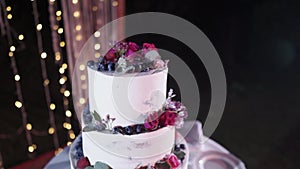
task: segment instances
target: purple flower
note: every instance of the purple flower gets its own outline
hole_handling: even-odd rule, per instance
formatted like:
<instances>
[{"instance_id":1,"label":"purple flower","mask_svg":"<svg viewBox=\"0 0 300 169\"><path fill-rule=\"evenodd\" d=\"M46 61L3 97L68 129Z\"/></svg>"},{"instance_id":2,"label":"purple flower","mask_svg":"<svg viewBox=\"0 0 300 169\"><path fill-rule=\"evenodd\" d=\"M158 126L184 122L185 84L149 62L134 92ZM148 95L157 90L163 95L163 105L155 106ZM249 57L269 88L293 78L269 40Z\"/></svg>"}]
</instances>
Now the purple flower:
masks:
<instances>
[{"instance_id":1,"label":"purple flower","mask_svg":"<svg viewBox=\"0 0 300 169\"><path fill-rule=\"evenodd\" d=\"M147 130L153 130L157 129L159 122L159 117L157 112L154 112L150 114L145 120L144 125Z\"/></svg>"},{"instance_id":2,"label":"purple flower","mask_svg":"<svg viewBox=\"0 0 300 169\"><path fill-rule=\"evenodd\" d=\"M178 169L179 165L180 167L180 162L177 157L176 155L172 154L171 154L167 156L166 162L170 165L170 169Z\"/></svg>"},{"instance_id":3,"label":"purple flower","mask_svg":"<svg viewBox=\"0 0 300 169\"><path fill-rule=\"evenodd\" d=\"M177 114L171 111L168 111L168 110L162 114L159 119L159 123L161 127L168 126L166 125L171 125L171 126L175 125L177 117Z\"/></svg>"}]
</instances>

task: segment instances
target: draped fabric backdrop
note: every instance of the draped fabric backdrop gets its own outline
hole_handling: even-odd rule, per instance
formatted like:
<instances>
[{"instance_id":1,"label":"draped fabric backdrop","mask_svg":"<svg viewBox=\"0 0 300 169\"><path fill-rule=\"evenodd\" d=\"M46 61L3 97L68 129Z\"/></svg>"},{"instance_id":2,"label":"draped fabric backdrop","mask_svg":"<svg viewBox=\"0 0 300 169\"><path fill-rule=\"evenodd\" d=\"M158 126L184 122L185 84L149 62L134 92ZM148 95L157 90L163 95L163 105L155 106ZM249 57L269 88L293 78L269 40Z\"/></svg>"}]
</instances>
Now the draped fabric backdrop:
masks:
<instances>
[{"instance_id":1,"label":"draped fabric backdrop","mask_svg":"<svg viewBox=\"0 0 300 169\"><path fill-rule=\"evenodd\" d=\"M1 80L6 83L0 86L0 169L15 166L27 160L37 157L46 152L57 153L66 145L70 145L79 129L73 105L82 108L87 102L87 88L86 65L75 66L78 57L81 49L90 36L96 31L107 23L124 15L125 11L125 0L78 0L18 1L0 0L0 64ZM101 48L102 44L114 39L106 39L106 32L97 33L93 35L98 38L99 44L94 50ZM124 31L124 24L115 26L111 31L116 32L116 37L123 37ZM21 168L41 168L41 166L21 165ZM97 52L92 56L95 60L104 54ZM81 96L72 105L72 95ZM35 160L44 164L46 160ZM74 71L78 76L73 77ZM70 83L73 79L72 89Z\"/></svg>"}]
</instances>

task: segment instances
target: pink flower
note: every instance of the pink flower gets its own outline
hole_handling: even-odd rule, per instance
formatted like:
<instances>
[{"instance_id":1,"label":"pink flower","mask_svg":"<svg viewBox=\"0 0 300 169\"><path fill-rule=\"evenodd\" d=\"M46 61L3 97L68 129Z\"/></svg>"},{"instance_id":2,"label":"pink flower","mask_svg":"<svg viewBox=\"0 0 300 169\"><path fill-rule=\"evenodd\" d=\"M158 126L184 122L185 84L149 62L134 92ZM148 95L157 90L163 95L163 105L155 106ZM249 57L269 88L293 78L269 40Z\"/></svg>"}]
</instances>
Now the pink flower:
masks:
<instances>
[{"instance_id":1,"label":"pink flower","mask_svg":"<svg viewBox=\"0 0 300 169\"><path fill-rule=\"evenodd\" d=\"M143 49L142 50L143 54L147 53L149 51L153 50L157 51L157 49L154 44L147 43L143 43Z\"/></svg>"},{"instance_id":2,"label":"pink flower","mask_svg":"<svg viewBox=\"0 0 300 169\"><path fill-rule=\"evenodd\" d=\"M83 169L88 166L90 166L90 163L88 158L86 157L84 157L80 159L77 161L77 164L76 169Z\"/></svg>"},{"instance_id":3,"label":"pink flower","mask_svg":"<svg viewBox=\"0 0 300 169\"><path fill-rule=\"evenodd\" d=\"M171 126L175 125L177 116L177 114L173 112L167 110L167 111L162 114L159 119L159 123L161 127L168 126L166 125L171 125Z\"/></svg>"},{"instance_id":4,"label":"pink flower","mask_svg":"<svg viewBox=\"0 0 300 169\"><path fill-rule=\"evenodd\" d=\"M176 155L172 154L171 154L167 156L166 162L170 165L170 169L176 169L180 166L180 162L177 157Z\"/></svg>"},{"instance_id":5,"label":"pink flower","mask_svg":"<svg viewBox=\"0 0 300 169\"><path fill-rule=\"evenodd\" d=\"M144 125L147 130L153 130L157 129L159 122L158 113L156 112L152 113L145 119Z\"/></svg>"}]
</instances>

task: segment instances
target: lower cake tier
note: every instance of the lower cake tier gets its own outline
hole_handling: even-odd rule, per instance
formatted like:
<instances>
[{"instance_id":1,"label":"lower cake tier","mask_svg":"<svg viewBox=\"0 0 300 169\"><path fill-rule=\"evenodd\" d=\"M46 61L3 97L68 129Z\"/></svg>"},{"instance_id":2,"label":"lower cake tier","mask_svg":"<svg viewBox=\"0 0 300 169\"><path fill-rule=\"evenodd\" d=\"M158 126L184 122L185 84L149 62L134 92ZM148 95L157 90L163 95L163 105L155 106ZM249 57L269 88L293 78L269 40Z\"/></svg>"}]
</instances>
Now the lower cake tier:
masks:
<instances>
[{"instance_id":1,"label":"lower cake tier","mask_svg":"<svg viewBox=\"0 0 300 169\"><path fill-rule=\"evenodd\" d=\"M109 165L110 167L118 169L124 169L135 168L138 166L144 166L149 164L153 164L158 161L164 158L166 154L170 154L175 143L175 127L165 127L163 128L152 132L134 135L111 134L94 131L82 133L83 144L82 146L84 155L88 157L90 162L92 165L99 161Z\"/></svg>"}]
</instances>

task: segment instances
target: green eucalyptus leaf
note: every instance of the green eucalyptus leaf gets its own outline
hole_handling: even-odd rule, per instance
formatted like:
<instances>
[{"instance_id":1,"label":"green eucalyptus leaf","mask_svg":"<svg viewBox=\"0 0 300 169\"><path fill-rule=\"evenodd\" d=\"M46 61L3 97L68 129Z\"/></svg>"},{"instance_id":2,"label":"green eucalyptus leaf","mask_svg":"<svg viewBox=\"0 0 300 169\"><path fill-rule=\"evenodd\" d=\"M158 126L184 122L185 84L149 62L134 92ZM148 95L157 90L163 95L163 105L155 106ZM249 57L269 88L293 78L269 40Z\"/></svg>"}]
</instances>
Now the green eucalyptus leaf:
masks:
<instances>
[{"instance_id":1,"label":"green eucalyptus leaf","mask_svg":"<svg viewBox=\"0 0 300 169\"><path fill-rule=\"evenodd\" d=\"M110 168L107 164L100 162L96 162L94 166L94 169L111 169L111 166Z\"/></svg>"},{"instance_id":2,"label":"green eucalyptus leaf","mask_svg":"<svg viewBox=\"0 0 300 169\"><path fill-rule=\"evenodd\" d=\"M95 131L97 129L91 124L87 124L89 125L84 126L83 130L82 128L83 132Z\"/></svg>"},{"instance_id":3,"label":"green eucalyptus leaf","mask_svg":"<svg viewBox=\"0 0 300 169\"><path fill-rule=\"evenodd\" d=\"M101 120L102 120L100 115L99 115L95 110L92 114L95 120L99 122L101 122Z\"/></svg>"}]
</instances>

